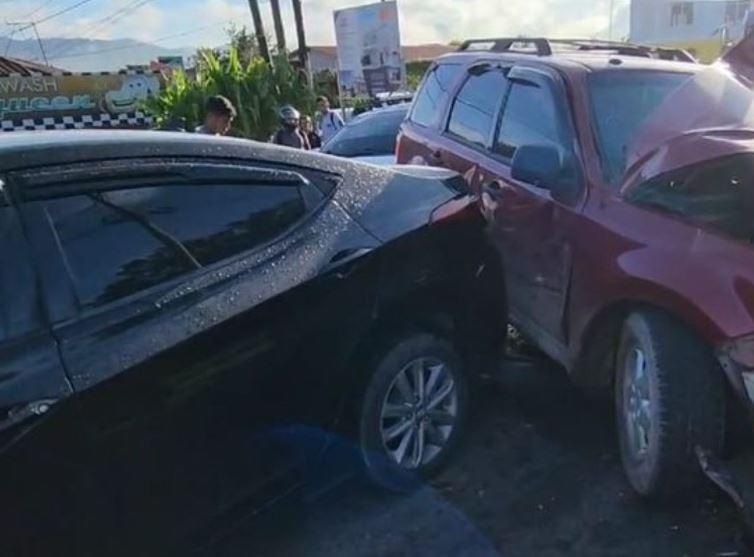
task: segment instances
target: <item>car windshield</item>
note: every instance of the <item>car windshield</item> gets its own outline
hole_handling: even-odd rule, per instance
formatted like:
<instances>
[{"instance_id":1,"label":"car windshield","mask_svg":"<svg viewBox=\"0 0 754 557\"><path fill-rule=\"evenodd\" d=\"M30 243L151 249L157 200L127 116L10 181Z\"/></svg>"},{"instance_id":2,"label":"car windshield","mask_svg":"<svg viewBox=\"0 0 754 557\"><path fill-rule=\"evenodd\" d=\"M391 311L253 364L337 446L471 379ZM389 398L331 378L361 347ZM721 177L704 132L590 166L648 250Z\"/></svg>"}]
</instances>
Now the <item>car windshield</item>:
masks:
<instances>
[{"instance_id":1,"label":"car windshield","mask_svg":"<svg viewBox=\"0 0 754 557\"><path fill-rule=\"evenodd\" d=\"M331 140L322 148L323 152L335 155L349 157L377 155L389 155L394 153L397 134L400 126L406 115L407 110L393 110L382 112L378 111L372 114L368 114L354 120L345 127Z\"/></svg>"},{"instance_id":2,"label":"car windshield","mask_svg":"<svg viewBox=\"0 0 754 557\"><path fill-rule=\"evenodd\" d=\"M625 171L627 150L635 134L646 120L672 91L676 89L689 78L689 74L673 72L615 70L607 70L592 74L589 79L589 85L592 107L605 178L609 183L614 184L620 179Z\"/></svg>"}]
</instances>

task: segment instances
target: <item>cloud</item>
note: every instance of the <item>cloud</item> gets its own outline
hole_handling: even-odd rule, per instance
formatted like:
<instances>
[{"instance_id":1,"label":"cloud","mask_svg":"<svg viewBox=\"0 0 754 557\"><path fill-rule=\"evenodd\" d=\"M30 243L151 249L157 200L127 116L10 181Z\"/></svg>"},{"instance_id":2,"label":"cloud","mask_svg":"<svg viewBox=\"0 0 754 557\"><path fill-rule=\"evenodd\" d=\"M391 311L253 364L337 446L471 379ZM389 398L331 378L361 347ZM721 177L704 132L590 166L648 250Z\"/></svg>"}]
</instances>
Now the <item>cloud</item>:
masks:
<instances>
[{"instance_id":1,"label":"cloud","mask_svg":"<svg viewBox=\"0 0 754 557\"><path fill-rule=\"evenodd\" d=\"M116 24L133 30L130 37L147 42L158 38L167 28L169 17L165 10L152 4L145 4Z\"/></svg>"},{"instance_id":2,"label":"cloud","mask_svg":"<svg viewBox=\"0 0 754 557\"><path fill-rule=\"evenodd\" d=\"M473 37L530 35L558 37L574 36L589 37L605 34L609 26L609 0L398 0L399 14L403 43L410 44L429 42L445 42ZM313 44L334 44L333 10L352 6L359 3L352 0L307 0L304 4L308 41ZM616 9L628 2L619 0L616 4Z\"/></svg>"},{"instance_id":3,"label":"cloud","mask_svg":"<svg viewBox=\"0 0 754 557\"><path fill-rule=\"evenodd\" d=\"M609 0L398 0L402 40L406 44L445 42L473 37L530 35L558 37L573 36L581 37L606 36L609 25ZM43 36L75 36L86 31L94 38L134 38L151 41L206 25L212 27L176 39L173 45L205 46L222 44L227 41L224 31L225 23L231 22L253 28L247 0L152 0L133 13L109 25L91 27L93 23L127 5L134 0L109 0L85 6L39 27ZM302 0L308 44L335 44L333 10L370 2L355 0ZM280 0L288 46L295 49L297 43L291 0ZM274 29L268 0L259 0L266 34L274 41ZM9 19L29 11L28 2L20 0L3 5ZM625 9L629 0L616 0L616 14ZM617 28L614 37L627 36L627 29Z\"/></svg>"}]
</instances>

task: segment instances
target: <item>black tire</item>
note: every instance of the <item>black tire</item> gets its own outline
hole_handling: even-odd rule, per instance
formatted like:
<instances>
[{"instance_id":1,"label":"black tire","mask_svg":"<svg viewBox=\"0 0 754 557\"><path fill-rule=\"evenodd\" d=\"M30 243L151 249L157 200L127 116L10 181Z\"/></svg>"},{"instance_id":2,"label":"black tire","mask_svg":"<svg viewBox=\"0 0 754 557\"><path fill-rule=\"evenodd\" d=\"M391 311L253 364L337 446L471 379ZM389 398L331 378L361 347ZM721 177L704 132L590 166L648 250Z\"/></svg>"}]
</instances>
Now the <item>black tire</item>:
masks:
<instances>
[{"instance_id":1,"label":"black tire","mask_svg":"<svg viewBox=\"0 0 754 557\"><path fill-rule=\"evenodd\" d=\"M716 454L722 450L726 409L724 380L711 349L695 334L666 314L650 309L631 313L624 323L616 363L615 393L618 435L624 470L633 489L642 497L666 500L681 500L702 477L696 453L697 446ZM643 377L646 377L648 397L644 399L642 393ZM642 426L645 415L650 417L647 434ZM635 371L644 367L646 375ZM629 416L640 416L634 421Z\"/></svg>"},{"instance_id":2,"label":"black tire","mask_svg":"<svg viewBox=\"0 0 754 557\"><path fill-rule=\"evenodd\" d=\"M409 491L421 485L423 480L439 471L459 443L467 411L469 384L460 358L450 342L429 333L407 333L386 344L374 359L363 396L359 414L359 443L361 459L368 478L378 486L396 491ZM388 395L395 393L392 389L397 378L411 363L416 361L441 362L445 370L452 378L455 394L455 420L442 448L431 459L417 467L400 466L391 455L387 445L383 440L383 426L387 423L382 415L383 405L388 403ZM396 423L407 418L394 418ZM407 419L418 419L416 415ZM436 434L439 428L433 428ZM428 448L433 445L428 441Z\"/></svg>"}]
</instances>

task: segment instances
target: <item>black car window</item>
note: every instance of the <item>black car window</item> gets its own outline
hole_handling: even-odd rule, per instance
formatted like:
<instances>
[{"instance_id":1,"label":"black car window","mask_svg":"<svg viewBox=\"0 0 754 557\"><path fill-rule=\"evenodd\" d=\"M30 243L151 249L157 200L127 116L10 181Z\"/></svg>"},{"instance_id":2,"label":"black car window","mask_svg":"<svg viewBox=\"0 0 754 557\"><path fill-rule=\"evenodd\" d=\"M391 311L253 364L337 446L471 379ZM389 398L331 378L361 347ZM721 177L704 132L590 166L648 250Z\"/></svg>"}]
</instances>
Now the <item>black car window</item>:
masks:
<instances>
[{"instance_id":1,"label":"black car window","mask_svg":"<svg viewBox=\"0 0 754 557\"><path fill-rule=\"evenodd\" d=\"M15 209L11 207L0 207L0 290L2 294L0 301L0 341L13 338L42 327L43 321L40 314L37 296L35 274L33 269L31 255L26 243L21 225Z\"/></svg>"},{"instance_id":2,"label":"black car window","mask_svg":"<svg viewBox=\"0 0 754 557\"><path fill-rule=\"evenodd\" d=\"M266 242L283 232L302 217L307 209L298 188L294 186L190 185L145 188L108 192L104 195L111 203L143 216L181 243L201 265L208 265L248 250Z\"/></svg>"},{"instance_id":3,"label":"black car window","mask_svg":"<svg viewBox=\"0 0 754 557\"><path fill-rule=\"evenodd\" d=\"M197 267L182 251L157 237L141 222L104 203L98 195L90 194L56 199L45 202L46 208L54 226L79 298L83 306L96 307L170 280L190 271Z\"/></svg>"},{"instance_id":4,"label":"black car window","mask_svg":"<svg viewBox=\"0 0 754 557\"><path fill-rule=\"evenodd\" d=\"M668 173L629 190L625 198L633 203L678 215L695 225L722 233L736 239L751 243L754 238L754 155L746 154L722 158L698 164Z\"/></svg>"},{"instance_id":5,"label":"black car window","mask_svg":"<svg viewBox=\"0 0 754 557\"><path fill-rule=\"evenodd\" d=\"M534 84L519 82L513 82L505 106L497 139L494 149L496 153L508 159L512 158L518 146L530 144L560 143L558 131L558 112L553 98L550 92Z\"/></svg>"},{"instance_id":6,"label":"black car window","mask_svg":"<svg viewBox=\"0 0 754 557\"><path fill-rule=\"evenodd\" d=\"M487 145L490 133L494 125L497 108L501 99L505 92L506 79L502 71L494 69L478 74L472 74L460 90L453 104L448 127L448 131L456 136L476 145L483 147Z\"/></svg>"},{"instance_id":7,"label":"black car window","mask_svg":"<svg viewBox=\"0 0 754 557\"><path fill-rule=\"evenodd\" d=\"M396 137L407 111L395 109L386 111L378 111L366 114L349 123L322 148L323 152L345 157L350 157L376 155L389 155L395 152Z\"/></svg>"},{"instance_id":8,"label":"black car window","mask_svg":"<svg viewBox=\"0 0 754 557\"><path fill-rule=\"evenodd\" d=\"M442 116L442 112L449 98L451 88L461 71L461 66L456 64L440 64L427 75L421 89L415 97L410 117L411 121L424 126L431 127L437 126Z\"/></svg>"},{"instance_id":9,"label":"black car window","mask_svg":"<svg viewBox=\"0 0 754 557\"><path fill-rule=\"evenodd\" d=\"M305 206L297 188L292 186L256 186L173 185L101 192L49 200L44 202L57 234L80 301L87 307L96 307L171 280L193 270L245 251L268 241L285 230L304 214Z\"/></svg>"}]
</instances>

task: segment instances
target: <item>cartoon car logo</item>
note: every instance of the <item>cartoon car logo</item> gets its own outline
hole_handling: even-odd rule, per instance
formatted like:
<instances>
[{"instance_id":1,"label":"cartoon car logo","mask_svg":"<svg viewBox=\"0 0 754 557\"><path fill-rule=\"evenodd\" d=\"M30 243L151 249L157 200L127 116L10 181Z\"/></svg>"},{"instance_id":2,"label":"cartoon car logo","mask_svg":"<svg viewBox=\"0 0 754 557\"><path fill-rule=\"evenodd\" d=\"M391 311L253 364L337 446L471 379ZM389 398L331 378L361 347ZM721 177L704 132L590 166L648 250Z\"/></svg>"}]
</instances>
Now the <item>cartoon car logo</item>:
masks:
<instances>
[{"instance_id":1,"label":"cartoon car logo","mask_svg":"<svg viewBox=\"0 0 754 557\"><path fill-rule=\"evenodd\" d=\"M159 82L156 76L134 75L124 77L125 78L119 90L109 91L105 94L104 101L107 112L115 114L134 111L137 107L138 103L146 100L151 96L157 93L159 89Z\"/></svg>"}]
</instances>

